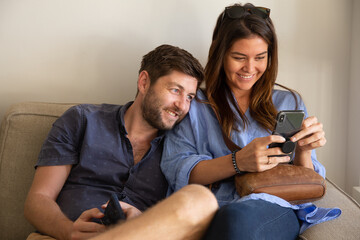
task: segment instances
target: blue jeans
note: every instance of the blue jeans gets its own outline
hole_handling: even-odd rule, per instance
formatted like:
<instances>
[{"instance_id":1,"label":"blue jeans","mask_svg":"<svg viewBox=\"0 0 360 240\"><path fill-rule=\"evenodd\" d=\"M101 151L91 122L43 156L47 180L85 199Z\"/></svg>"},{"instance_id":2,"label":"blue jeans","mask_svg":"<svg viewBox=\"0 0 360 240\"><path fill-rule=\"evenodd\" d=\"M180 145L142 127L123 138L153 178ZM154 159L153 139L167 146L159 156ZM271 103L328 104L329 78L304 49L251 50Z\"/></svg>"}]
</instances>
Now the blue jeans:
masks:
<instances>
[{"instance_id":1,"label":"blue jeans","mask_svg":"<svg viewBox=\"0 0 360 240\"><path fill-rule=\"evenodd\" d=\"M206 240L231 240L240 239L247 240L271 239L282 240L280 239L288 240L297 239L299 232L300 225L296 215L292 209L279 206L278 205L261 200L249 200L243 202L233 203L224 206L219 209L211 223L209 228L203 239Z\"/></svg>"}]
</instances>

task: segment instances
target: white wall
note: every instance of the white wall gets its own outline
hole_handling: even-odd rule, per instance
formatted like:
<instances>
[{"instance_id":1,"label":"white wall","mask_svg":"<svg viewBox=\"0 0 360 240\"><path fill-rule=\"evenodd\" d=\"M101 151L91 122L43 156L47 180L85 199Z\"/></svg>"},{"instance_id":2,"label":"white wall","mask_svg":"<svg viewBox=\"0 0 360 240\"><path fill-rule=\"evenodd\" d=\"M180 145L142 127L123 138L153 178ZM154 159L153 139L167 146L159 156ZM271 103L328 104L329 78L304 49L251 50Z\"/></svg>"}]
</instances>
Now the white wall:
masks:
<instances>
[{"instance_id":1,"label":"white wall","mask_svg":"<svg viewBox=\"0 0 360 240\"><path fill-rule=\"evenodd\" d=\"M348 155L347 167L346 176L346 190L350 192L353 186L360 186L360 159L359 150L360 122L360 96L359 92L360 88L360 24L360 0L354 0L353 5L353 11L351 51L351 62L349 92L349 110L348 127L347 131L348 135L347 149ZM358 201L360 201L360 193L359 191L357 194L358 197ZM360 191L360 187L358 190Z\"/></svg>"},{"instance_id":2,"label":"white wall","mask_svg":"<svg viewBox=\"0 0 360 240\"><path fill-rule=\"evenodd\" d=\"M224 7L237 1L201 0L172 0L51 0L0 0L0 118L10 104L22 101L113 103L123 103L134 98L136 91L136 82L141 56L162 43L167 43L179 46L191 52L205 65L213 28L217 17ZM360 100L354 88L359 88L354 76L358 76L359 54L354 54L350 63L351 48L359 50L353 39L359 40L359 32L354 38L352 34L352 13L359 14L359 2L351 0L254 0L255 5L271 7L271 15L277 29L280 45L280 65L278 81L297 90L302 94L311 115L316 115L324 124L328 141L327 145L318 151L319 160L327 167L327 175L342 187L353 184L354 180L348 173L359 176L360 169L355 152L347 162L348 142L355 140L353 147L356 149L356 137L360 131L357 122L358 114L354 120L348 118L348 97ZM347 121L354 127L348 131L346 125ZM353 68L350 82L350 64Z\"/></svg>"}]
</instances>

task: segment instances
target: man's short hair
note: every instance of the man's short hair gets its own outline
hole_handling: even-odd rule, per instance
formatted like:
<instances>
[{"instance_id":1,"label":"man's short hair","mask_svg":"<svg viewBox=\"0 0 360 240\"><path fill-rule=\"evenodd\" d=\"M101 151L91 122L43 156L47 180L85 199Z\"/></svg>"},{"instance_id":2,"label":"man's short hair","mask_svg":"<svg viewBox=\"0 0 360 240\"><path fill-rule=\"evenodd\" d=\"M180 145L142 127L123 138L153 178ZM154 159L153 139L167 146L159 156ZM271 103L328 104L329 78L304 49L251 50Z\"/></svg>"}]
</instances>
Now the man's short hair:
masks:
<instances>
[{"instance_id":1,"label":"man's short hair","mask_svg":"<svg viewBox=\"0 0 360 240\"><path fill-rule=\"evenodd\" d=\"M139 73L140 73L144 70L148 72L150 79L150 85L154 84L158 78L169 74L175 70L184 73L197 79L199 88L203 80L204 75L204 71L202 66L197 59L193 57L190 53L185 50L178 47L173 46L164 44L159 46L144 56L143 56Z\"/></svg>"}]
</instances>

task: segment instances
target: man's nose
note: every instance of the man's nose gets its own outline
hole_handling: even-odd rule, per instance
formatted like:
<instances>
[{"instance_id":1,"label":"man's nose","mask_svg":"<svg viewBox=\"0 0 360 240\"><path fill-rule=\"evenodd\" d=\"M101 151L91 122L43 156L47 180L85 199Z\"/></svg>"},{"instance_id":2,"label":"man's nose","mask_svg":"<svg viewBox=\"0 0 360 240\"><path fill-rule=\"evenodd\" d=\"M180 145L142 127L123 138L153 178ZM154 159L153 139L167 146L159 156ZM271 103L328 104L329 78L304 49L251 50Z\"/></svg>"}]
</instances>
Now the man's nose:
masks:
<instances>
[{"instance_id":1,"label":"man's nose","mask_svg":"<svg viewBox=\"0 0 360 240\"><path fill-rule=\"evenodd\" d=\"M179 96L179 97L175 102L175 106L183 113L185 112L186 113L190 102L188 101L186 95L185 97L183 96Z\"/></svg>"}]
</instances>

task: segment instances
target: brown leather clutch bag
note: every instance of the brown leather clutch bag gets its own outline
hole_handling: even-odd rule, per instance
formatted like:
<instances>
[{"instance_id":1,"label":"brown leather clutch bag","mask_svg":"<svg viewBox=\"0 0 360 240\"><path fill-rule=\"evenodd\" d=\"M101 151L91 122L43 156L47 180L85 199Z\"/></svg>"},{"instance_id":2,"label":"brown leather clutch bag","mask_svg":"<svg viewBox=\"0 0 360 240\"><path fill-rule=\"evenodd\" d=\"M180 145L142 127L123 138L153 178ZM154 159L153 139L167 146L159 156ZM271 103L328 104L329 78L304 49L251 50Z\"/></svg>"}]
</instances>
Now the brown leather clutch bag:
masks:
<instances>
[{"instance_id":1,"label":"brown leather clutch bag","mask_svg":"<svg viewBox=\"0 0 360 240\"><path fill-rule=\"evenodd\" d=\"M317 200L323 197L326 191L326 180L313 170L305 167L286 164L279 164L279 165L269 170L263 172L247 173L235 176L235 184L237 192L241 196L245 196L252 193L266 193L280 197L294 204L298 204Z\"/></svg>"}]
</instances>

